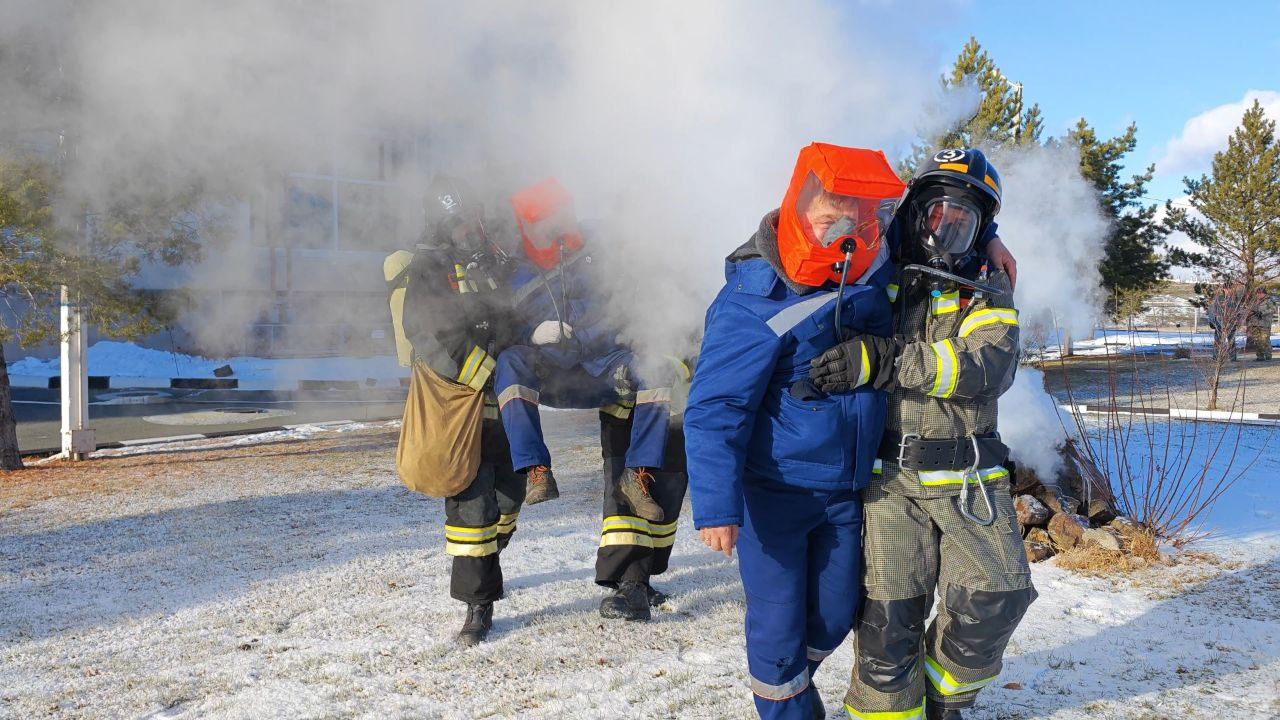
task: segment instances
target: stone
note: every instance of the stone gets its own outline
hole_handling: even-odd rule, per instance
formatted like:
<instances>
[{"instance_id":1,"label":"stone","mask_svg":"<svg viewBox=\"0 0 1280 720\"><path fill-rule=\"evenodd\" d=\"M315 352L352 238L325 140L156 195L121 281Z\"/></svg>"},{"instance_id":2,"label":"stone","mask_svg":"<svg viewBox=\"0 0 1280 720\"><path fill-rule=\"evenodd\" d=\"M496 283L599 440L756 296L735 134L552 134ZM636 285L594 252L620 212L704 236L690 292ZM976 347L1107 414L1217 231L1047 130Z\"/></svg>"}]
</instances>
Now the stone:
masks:
<instances>
[{"instance_id":1,"label":"stone","mask_svg":"<svg viewBox=\"0 0 1280 720\"><path fill-rule=\"evenodd\" d=\"M1081 543L1088 545L1091 544L1110 551L1120 552L1121 548L1118 537L1105 529L1095 528L1090 528L1084 530L1081 536Z\"/></svg>"},{"instance_id":2,"label":"stone","mask_svg":"<svg viewBox=\"0 0 1280 720\"><path fill-rule=\"evenodd\" d=\"M1028 532L1025 538L1027 542L1037 543L1049 546L1052 542L1048 531L1043 528L1031 528Z\"/></svg>"},{"instance_id":3,"label":"stone","mask_svg":"<svg viewBox=\"0 0 1280 720\"><path fill-rule=\"evenodd\" d=\"M1024 545L1027 558L1029 562L1034 563L1043 561L1053 556L1054 552L1051 546L1047 544L1035 542L1025 542Z\"/></svg>"},{"instance_id":4,"label":"stone","mask_svg":"<svg viewBox=\"0 0 1280 720\"><path fill-rule=\"evenodd\" d=\"M1058 488L1041 486L1035 489L1032 494L1054 514L1063 513L1074 514L1078 511L1080 502L1076 499L1062 493Z\"/></svg>"},{"instance_id":5,"label":"stone","mask_svg":"<svg viewBox=\"0 0 1280 720\"><path fill-rule=\"evenodd\" d=\"M1087 515L1093 525L1098 526L1105 525L1116 519L1118 515L1111 502L1101 498L1095 498L1091 500L1087 509Z\"/></svg>"},{"instance_id":6,"label":"stone","mask_svg":"<svg viewBox=\"0 0 1280 720\"><path fill-rule=\"evenodd\" d=\"M1014 502L1018 522L1026 527L1041 526L1048 522L1051 515L1049 508L1031 495L1018 495Z\"/></svg>"},{"instance_id":7,"label":"stone","mask_svg":"<svg viewBox=\"0 0 1280 720\"><path fill-rule=\"evenodd\" d=\"M1120 536L1127 538L1139 533L1141 530L1140 526L1132 520L1126 517L1119 516L1106 525Z\"/></svg>"},{"instance_id":8,"label":"stone","mask_svg":"<svg viewBox=\"0 0 1280 720\"><path fill-rule=\"evenodd\" d=\"M1048 525L1048 533L1057 547L1064 549L1074 548L1078 545L1085 530L1089 528L1088 520L1078 515L1063 512L1054 514Z\"/></svg>"}]
</instances>

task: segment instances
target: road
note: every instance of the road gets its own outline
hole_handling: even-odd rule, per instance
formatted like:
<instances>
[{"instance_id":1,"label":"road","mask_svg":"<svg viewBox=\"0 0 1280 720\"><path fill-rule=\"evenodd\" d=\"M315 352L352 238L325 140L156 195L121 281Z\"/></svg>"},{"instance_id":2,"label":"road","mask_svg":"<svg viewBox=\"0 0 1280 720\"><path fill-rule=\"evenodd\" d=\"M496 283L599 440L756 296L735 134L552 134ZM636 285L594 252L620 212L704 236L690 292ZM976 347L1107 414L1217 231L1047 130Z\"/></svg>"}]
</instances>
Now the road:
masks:
<instances>
[{"instance_id":1,"label":"road","mask_svg":"<svg viewBox=\"0 0 1280 720\"><path fill-rule=\"evenodd\" d=\"M357 390L297 391L180 390L126 389L90 390L89 421L99 443L210 432L236 431L330 420L372 420L400 417L403 410L405 390L363 388ZM20 449L25 453L60 446L60 411L58 390L13 388L13 397Z\"/></svg>"}]
</instances>

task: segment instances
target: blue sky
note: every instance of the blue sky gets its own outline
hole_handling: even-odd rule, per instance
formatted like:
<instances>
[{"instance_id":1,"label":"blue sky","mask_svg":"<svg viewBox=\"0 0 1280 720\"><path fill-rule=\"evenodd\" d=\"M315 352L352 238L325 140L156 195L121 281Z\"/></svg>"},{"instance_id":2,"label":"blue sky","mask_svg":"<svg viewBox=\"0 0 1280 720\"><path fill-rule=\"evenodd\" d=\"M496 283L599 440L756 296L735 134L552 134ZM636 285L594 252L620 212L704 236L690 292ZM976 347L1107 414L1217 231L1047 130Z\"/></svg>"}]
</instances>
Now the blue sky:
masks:
<instances>
[{"instance_id":1,"label":"blue sky","mask_svg":"<svg viewBox=\"0 0 1280 720\"><path fill-rule=\"evenodd\" d=\"M1274 120L1280 112L1280 0L1218 0L1214 2L1131 0L1060 2L972 0L952 9L951 23L957 34L947 65L970 35L975 35L1010 79L1023 83L1026 99L1041 104L1050 134L1060 134L1082 115L1104 136L1119 134L1130 121L1138 124L1138 147L1130 157L1132 168L1158 162L1156 180L1147 188L1150 195L1161 200L1182 195L1181 176L1208 171L1213 148L1225 144L1225 137L1238 122L1247 91L1271 91L1262 98ZM1184 126L1195 117L1203 116L1184 136Z\"/></svg>"}]
</instances>

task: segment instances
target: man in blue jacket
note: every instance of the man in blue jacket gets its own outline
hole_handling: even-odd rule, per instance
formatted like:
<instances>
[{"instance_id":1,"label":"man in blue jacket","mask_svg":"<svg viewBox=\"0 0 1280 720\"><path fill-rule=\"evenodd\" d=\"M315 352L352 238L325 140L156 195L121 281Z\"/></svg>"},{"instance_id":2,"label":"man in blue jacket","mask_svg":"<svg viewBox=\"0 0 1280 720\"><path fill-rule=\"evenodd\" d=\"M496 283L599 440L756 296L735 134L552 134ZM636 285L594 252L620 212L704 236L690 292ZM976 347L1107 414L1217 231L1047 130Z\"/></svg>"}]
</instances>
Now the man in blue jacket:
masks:
<instances>
[{"instance_id":1,"label":"man in blue jacket","mask_svg":"<svg viewBox=\"0 0 1280 720\"><path fill-rule=\"evenodd\" d=\"M670 415L671 383L664 363L645 363L617 340L619 328L602 290L602 280L593 277L593 262L573 213L570 197L554 179L547 179L514 195L511 201L520 227L523 254L512 281L516 313L526 326L520 333L529 344L510 347L498 358L495 376L501 415L509 438L514 468L528 476L527 506L558 497L549 451L544 441L539 416L539 404L576 408L602 408L620 401L632 405L630 443L626 453L626 469L618 487L619 499L645 521L663 522L665 512L650 492L655 470L663 465Z\"/></svg>"},{"instance_id":2,"label":"man in blue jacket","mask_svg":"<svg viewBox=\"0 0 1280 720\"><path fill-rule=\"evenodd\" d=\"M880 152L813 143L802 150L782 207L766 215L754 236L726 260L726 284L707 312L704 339L685 414L686 446L695 525L708 546L729 556L736 544L746 599L747 655L756 708L762 718L825 717L820 697L809 680L821 661L839 646L851 628L859 596L862 519L858 490L868 483L885 423L887 394L867 386L833 396L818 391L808 380L810 361L833 343L851 334L890 335L891 328L888 286L894 271L880 237L877 209L883 200L901 196L904 187Z\"/></svg>"}]
</instances>

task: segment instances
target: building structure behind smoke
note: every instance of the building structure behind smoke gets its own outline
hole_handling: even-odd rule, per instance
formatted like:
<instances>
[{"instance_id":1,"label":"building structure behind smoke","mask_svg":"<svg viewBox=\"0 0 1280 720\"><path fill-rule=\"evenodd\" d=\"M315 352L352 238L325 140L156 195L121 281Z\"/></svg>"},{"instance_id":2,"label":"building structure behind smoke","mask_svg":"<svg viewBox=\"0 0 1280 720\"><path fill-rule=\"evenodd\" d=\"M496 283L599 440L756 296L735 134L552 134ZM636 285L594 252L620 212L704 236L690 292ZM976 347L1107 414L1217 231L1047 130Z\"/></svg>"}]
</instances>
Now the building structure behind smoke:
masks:
<instances>
[{"instance_id":1,"label":"building structure behind smoke","mask_svg":"<svg viewBox=\"0 0 1280 720\"><path fill-rule=\"evenodd\" d=\"M420 180L424 176L426 137L416 133L373 130L351 133L315 154L315 161L255 184L258 188L214 209L221 227L217 240L206 240L201 262L175 268L159 264L145 264L134 285L159 294L176 311L174 327L140 341L143 346L209 356L251 356L394 355L394 345L381 266L388 251L413 247L421 230ZM7 151L39 155L51 153L58 136L28 134L5 143ZM5 347L8 358L56 356L56 344L38 348ZM90 343L99 338L91 329Z\"/></svg>"}]
</instances>

